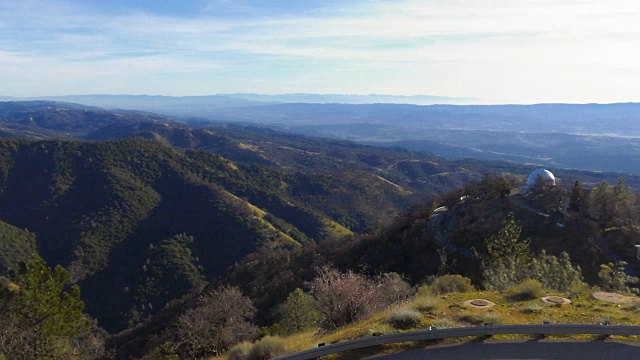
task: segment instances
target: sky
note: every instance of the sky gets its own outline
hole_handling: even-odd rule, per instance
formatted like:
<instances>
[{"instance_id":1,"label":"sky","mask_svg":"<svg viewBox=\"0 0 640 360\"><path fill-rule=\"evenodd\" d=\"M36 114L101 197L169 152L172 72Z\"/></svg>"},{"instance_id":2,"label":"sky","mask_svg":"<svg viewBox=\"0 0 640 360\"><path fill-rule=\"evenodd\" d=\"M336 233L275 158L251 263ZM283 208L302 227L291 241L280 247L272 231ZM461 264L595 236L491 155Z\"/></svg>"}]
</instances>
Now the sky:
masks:
<instances>
[{"instance_id":1,"label":"sky","mask_svg":"<svg viewBox=\"0 0 640 360\"><path fill-rule=\"evenodd\" d=\"M426 95L480 98L492 102L535 103L544 102L599 103L640 101L640 2L636 0L585 1L545 0L150 0L0 0L0 96L24 97L81 94L145 94L181 96L226 93L260 93L264 94L309 93Z\"/></svg>"}]
</instances>

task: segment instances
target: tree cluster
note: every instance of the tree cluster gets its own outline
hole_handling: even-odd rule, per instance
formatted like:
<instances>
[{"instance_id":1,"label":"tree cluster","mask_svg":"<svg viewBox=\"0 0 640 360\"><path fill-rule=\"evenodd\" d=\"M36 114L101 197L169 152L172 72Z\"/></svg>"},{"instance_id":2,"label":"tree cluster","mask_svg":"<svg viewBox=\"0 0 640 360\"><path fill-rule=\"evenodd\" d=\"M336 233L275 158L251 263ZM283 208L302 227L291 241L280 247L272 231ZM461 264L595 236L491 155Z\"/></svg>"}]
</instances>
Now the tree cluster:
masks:
<instances>
[{"instance_id":1,"label":"tree cluster","mask_svg":"<svg viewBox=\"0 0 640 360\"><path fill-rule=\"evenodd\" d=\"M78 286L67 287L69 273L59 265L53 270L47 267L43 259L34 255L28 263L21 263L18 269L10 271L8 278L3 279L0 297L0 353L10 359L89 359L103 355L102 340L98 334L90 331L93 325L89 318L83 313L84 305L80 297L80 290Z\"/></svg>"}]
</instances>

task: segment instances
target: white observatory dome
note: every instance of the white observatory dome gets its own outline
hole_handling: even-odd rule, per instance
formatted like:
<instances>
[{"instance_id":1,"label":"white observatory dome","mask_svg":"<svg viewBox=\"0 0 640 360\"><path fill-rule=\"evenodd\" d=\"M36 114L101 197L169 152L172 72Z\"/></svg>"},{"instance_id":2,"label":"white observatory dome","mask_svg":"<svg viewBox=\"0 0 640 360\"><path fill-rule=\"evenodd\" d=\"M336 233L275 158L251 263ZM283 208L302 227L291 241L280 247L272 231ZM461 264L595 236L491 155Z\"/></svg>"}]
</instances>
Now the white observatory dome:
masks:
<instances>
[{"instance_id":1,"label":"white observatory dome","mask_svg":"<svg viewBox=\"0 0 640 360\"><path fill-rule=\"evenodd\" d=\"M527 185L525 185L529 188L532 188L534 186L538 176L542 176L545 181L550 185L555 185L555 178L553 174L549 171L545 169L537 169L530 174L527 181Z\"/></svg>"}]
</instances>

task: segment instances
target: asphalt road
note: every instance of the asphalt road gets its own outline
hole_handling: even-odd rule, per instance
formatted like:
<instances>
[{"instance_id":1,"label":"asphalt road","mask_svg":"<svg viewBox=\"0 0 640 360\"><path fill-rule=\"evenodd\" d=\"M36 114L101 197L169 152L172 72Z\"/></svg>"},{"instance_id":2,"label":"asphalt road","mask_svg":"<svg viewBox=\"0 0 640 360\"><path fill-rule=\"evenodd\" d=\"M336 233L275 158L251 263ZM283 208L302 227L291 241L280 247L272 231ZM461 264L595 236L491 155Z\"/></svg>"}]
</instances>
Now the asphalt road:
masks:
<instances>
[{"instance_id":1,"label":"asphalt road","mask_svg":"<svg viewBox=\"0 0 640 360\"><path fill-rule=\"evenodd\" d=\"M492 342L469 342L465 344L440 346L411 350L389 355L376 356L369 359L382 360L421 360L425 359L452 360L467 359L490 360L515 360L519 359L538 360L556 359L561 360L602 360L625 359L640 359L640 342L590 341L574 341L570 342L550 341L529 340L527 341Z\"/></svg>"}]
</instances>

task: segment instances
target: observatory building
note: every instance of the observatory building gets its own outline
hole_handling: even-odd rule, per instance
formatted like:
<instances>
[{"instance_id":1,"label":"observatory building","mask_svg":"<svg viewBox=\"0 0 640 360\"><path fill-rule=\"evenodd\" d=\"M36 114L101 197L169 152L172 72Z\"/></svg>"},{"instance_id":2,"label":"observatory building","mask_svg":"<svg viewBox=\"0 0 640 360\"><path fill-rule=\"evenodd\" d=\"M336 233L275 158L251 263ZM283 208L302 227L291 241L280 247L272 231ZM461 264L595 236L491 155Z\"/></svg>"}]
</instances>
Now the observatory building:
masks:
<instances>
[{"instance_id":1,"label":"observatory building","mask_svg":"<svg viewBox=\"0 0 640 360\"><path fill-rule=\"evenodd\" d=\"M542 177L542 178L548 185L552 186L556 184L556 180L554 175L549 170L543 169L537 169L531 173L528 177L526 185L522 186L520 189L520 194L526 194L534 187L538 177Z\"/></svg>"}]
</instances>

